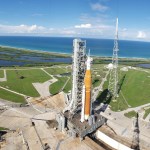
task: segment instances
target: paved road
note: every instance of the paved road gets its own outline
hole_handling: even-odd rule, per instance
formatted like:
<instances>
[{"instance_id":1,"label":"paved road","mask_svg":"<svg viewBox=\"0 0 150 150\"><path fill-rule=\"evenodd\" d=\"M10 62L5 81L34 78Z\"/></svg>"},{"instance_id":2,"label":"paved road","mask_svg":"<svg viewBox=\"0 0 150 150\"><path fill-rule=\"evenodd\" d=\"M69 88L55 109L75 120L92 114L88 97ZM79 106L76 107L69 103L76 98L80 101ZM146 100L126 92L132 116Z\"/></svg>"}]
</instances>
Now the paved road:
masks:
<instances>
[{"instance_id":1,"label":"paved road","mask_svg":"<svg viewBox=\"0 0 150 150\"><path fill-rule=\"evenodd\" d=\"M0 87L0 88L8 91L19 95L22 96L26 97L28 96L21 93L19 93L15 91L5 88L1 86Z\"/></svg>"},{"instance_id":2,"label":"paved road","mask_svg":"<svg viewBox=\"0 0 150 150\"><path fill-rule=\"evenodd\" d=\"M128 112L130 111L134 111L133 110L138 112L140 109L145 107L150 106L150 103L147 103L149 104L145 104L137 107L131 108L129 108L123 111L120 112L118 112L123 114Z\"/></svg>"},{"instance_id":3,"label":"paved road","mask_svg":"<svg viewBox=\"0 0 150 150\"><path fill-rule=\"evenodd\" d=\"M43 83L32 83L35 88L38 92L42 98L43 98L47 97L51 95L49 90L49 86L58 80L56 78L52 78L52 79L47 81Z\"/></svg>"}]
</instances>

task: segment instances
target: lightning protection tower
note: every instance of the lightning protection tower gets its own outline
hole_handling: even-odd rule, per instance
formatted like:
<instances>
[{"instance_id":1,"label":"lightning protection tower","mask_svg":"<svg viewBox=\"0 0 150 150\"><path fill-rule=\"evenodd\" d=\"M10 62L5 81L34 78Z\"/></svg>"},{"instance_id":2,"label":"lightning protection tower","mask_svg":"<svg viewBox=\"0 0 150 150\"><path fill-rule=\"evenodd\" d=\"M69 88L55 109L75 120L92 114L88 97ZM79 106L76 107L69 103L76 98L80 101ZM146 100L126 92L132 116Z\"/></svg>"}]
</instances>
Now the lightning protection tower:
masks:
<instances>
[{"instance_id":1,"label":"lightning protection tower","mask_svg":"<svg viewBox=\"0 0 150 150\"><path fill-rule=\"evenodd\" d=\"M71 101L69 105L68 111L69 109L72 114L73 114L79 110L81 109L82 101L82 91L84 80L86 65L85 66L86 56L86 41L84 41L80 39L74 39L73 44L73 54L72 73L72 86Z\"/></svg>"},{"instance_id":2,"label":"lightning protection tower","mask_svg":"<svg viewBox=\"0 0 150 150\"><path fill-rule=\"evenodd\" d=\"M110 73L109 84L108 88L109 92L114 98L118 97L118 50L119 52L118 43L118 19L117 17L116 24L116 30L114 44L113 52L112 61L112 65L111 63L109 70L110 68Z\"/></svg>"}]
</instances>

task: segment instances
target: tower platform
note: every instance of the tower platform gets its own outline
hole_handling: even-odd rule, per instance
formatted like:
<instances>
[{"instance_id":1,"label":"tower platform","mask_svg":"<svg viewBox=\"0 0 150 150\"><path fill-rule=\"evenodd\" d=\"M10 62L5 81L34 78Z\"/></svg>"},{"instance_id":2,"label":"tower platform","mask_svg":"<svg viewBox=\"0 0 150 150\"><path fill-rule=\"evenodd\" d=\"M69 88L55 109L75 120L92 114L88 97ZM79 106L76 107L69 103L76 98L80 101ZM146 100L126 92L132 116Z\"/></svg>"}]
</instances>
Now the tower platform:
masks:
<instances>
[{"instance_id":1,"label":"tower platform","mask_svg":"<svg viewBox=\"0 0 150 150\"><path fill-rule=\"evenodd\" d=\"M71 132L72 136L77 136L81 138L82 139L88 134L92 133L93 132L98 128L104 124L104 123L108 120L99 114L95 114L91 116L94 121L91 121L91 124L90 121L84 121L83 123L80 121L81 117L81 113L80 111L72 116L69 111L67 112L65 112L64 115L66 121L66 125L70 132Z\"/></svg>"}]
</instances>

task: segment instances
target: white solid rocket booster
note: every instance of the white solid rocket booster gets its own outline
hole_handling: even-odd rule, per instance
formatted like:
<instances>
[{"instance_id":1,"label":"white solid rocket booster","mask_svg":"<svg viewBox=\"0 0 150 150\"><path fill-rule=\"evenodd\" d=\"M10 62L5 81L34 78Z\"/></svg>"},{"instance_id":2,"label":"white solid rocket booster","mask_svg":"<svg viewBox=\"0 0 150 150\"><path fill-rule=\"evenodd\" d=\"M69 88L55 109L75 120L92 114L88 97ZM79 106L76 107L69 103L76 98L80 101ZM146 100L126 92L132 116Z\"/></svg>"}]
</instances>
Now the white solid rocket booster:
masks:
<instances>
[{"instance_id":1,"label":"white solid rocket booster","mask_svg":"<svg viewBox=\"0 0 150 150\"><path fill-rule=\"evenodd\" d=\"M85 118L84 114L85 110L85 85L83 85L82 99L82 104L81 117L81 122L84 122Z\"/></svg>"}]
</instances>

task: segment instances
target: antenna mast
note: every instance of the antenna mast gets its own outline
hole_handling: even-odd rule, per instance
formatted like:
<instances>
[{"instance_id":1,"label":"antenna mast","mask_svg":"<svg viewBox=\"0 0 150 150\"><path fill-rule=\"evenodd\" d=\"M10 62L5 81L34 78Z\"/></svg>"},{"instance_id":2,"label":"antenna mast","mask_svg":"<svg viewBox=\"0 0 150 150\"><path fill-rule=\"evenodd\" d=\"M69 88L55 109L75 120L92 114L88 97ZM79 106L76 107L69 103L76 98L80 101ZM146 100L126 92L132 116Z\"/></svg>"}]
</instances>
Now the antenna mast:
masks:
<instances>
[{"instance_id":1,"label":"antenna mast","mask_svg":"<svg viewBox=\"0 0 150 150\"><path fill-rule=\"evenodd\" d=\"M110 93L114 98L118 97L118 50L119 52L118 43L118 17L116 20L116 29L114 43L113 53L112 60L112 67L110 69L110 73L109 84L108 89Z\"/></svg>"}]
</instances>

